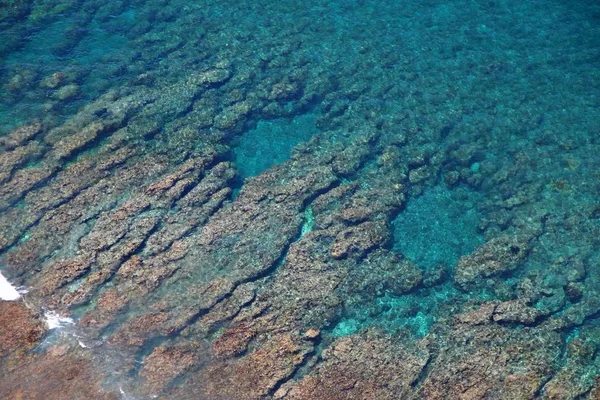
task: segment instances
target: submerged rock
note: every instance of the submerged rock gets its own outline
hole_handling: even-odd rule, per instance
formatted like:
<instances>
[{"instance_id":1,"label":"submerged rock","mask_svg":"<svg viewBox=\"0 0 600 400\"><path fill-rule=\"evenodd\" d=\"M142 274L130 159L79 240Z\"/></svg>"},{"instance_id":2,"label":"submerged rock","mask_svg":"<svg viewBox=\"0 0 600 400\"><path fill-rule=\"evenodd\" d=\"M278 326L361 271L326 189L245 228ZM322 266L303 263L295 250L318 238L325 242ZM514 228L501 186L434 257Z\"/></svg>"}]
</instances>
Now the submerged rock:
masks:
<instances>
[{"instance_id":1,"label":"submerged rock","mask_svg":"<svg viewBox=\"0 0 600 400\"><path fill-rule=\"evenodd\" d=\"M512 271L517 268L524 259L531 247L529 238L522 236L502 236L489 241L475 250L472 254L461 257L456 267L454 281L460 287L466 289L469 285L474 284L483 279Z\"/></svg>"}]
</instances>

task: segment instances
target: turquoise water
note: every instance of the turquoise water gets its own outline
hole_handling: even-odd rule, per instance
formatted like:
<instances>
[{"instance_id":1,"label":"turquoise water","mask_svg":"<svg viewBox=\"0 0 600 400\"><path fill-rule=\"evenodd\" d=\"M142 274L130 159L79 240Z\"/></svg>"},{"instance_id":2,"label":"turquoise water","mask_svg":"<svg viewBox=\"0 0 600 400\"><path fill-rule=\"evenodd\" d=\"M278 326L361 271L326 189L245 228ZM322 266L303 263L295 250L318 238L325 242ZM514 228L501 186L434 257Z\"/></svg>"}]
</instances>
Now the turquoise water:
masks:
<instances>
[{"instance_id":1,"label":"turquoise water","mask_svg":"<svg viewBox=\"0 0 600 400\"><path fill-rule=\"evenodd\" d=\"M309 140L311 136L319 132L316 126L316 116L309 114L305 114L288 120L282 119L271 121L260 121L254 129L250 130L240 137L238 143L234 144L234 159L238 167L239 173L242 179L258 175L272 166L286 161L290 158L292 149L297 145Z\"/></svg>"},{"instance_id":2,"label":"turquoise water","mask_svg":"<svg viewBox=\"0 0 600 400\"><path fill-rule=\"evenodd\" d=\"M379 334L396 341L390 364L407 365L403 351L427 349L428 358L412 381L373 398L459 398L462 382L473 382L472 398L590 398L600 391L600 301L600 5L594 0L486 1L310 0L201 0L57 1L23 0L0 4L0 268L15 285L29 288L24 300L42 315L49 310L76 319L68 334L51 336L58 346L73 338L92 345L64 351L94 361L100 383L123 398L222 399L315 398L314 391L291 390L306 377L329 376L332 382L357 381L372 373L361 370L355 377L327 375L336 358L356 360L350 371L380 359L346 346L353 339L377 349ZM461 364L462 357L477 352L477 363L495 351L496 362L485 379ZM353 391L371 385L345 385L349 398L372 398ZM0 370L0 399L4 381L14 377ZM347 397L322 391L323 399ZM447 392L432 391L442 381ZM456 382L439 371L456 373Z\"/></svg>"},{"instance_id":3,"label":"turquoise water","mask_svg":"<svg viewBox=\"0 0 600 400\"><path fill-rule=\"evenodd\" d=\"M394 249L410 259L422 268L432 268L437 266L454 267L461 256L471 253L477 246L482 244L484 240L478 231L478 226L482 216L477 210L477 205L482 199L476 191L460 188L452 191L440 186L428 190L422 195L409 201L407 206L392 223L394 238Z\"/></svg>"}]
</instances>

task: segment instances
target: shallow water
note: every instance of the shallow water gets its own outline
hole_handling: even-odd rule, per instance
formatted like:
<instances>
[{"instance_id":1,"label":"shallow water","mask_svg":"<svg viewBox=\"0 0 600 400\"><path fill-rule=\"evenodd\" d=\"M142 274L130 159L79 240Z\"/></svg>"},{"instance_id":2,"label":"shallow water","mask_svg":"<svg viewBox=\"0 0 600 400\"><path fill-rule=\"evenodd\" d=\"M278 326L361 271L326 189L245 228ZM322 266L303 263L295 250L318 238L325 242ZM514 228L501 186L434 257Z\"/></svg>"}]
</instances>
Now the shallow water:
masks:
<instances>
[{"instance_id":1,"label":"shallow water","mask_svg":"<svg viewBox=\"0 0 600 400\"><path fill-rule=\"evenodd\" d=\"M50 399L74 389L65 382L77 379L99 398L239 399L446 398L594 398L600 391L600 202L600 5L588 0L414 2L385 0L229 1L134 0L113 2L29 0L0 4L0 94L0 266L12 284L28 288L22 299L34 312L75 319L68 333L36 353L29 374L46 378L29 387L14 369L0 370L0 394L36 398L50 385ZM67 365L85 361L95 377L91 383L83 371L68 381L49 368L59 349ZM20 366L22 352L0 353Z\"/></svg>"}]
</instances>

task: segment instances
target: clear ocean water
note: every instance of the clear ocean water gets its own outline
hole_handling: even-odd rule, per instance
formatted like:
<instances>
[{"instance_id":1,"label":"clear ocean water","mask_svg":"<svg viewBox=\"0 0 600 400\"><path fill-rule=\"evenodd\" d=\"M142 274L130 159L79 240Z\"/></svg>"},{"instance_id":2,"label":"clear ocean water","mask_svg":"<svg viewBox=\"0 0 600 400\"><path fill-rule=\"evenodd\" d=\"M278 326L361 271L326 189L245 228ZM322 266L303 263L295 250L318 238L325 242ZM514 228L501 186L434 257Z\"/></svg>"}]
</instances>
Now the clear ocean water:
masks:
<instances>
[{"instance_id":1,"label":"clear ocean water","mask_svg":"<svg viewBox=\"0 0 600 400\"><path fill-rule=\"evenodd\" d=\"M419 0L280 0L117 0L0 0L0 268L38 320L59 315L69 323L44 326L39 342L26 350L0 352L0 398L245 399L593 399L600 394L600 22L600 2L589 0ZM75 365L84 371L69 380L56 371ZM64 367L47 361L59 353ZM40 377L32 386L24 376Z\"/></svg>"}]
</instances>

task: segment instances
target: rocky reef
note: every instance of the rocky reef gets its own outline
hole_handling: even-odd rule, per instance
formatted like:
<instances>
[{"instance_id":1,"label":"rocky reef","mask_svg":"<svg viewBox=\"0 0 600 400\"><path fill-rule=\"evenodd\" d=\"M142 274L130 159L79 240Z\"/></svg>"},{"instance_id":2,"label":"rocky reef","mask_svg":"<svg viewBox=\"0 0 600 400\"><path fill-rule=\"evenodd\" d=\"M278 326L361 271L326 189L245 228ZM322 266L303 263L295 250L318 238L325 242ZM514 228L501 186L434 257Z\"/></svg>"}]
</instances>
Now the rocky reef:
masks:
<instances>
[{"instance_id":1,"label":"rocky reef","mask_svg":"<svg viewBox=\"0 0 600 400\"><path fill-rule=\"evenodd\" d=\"M13 38L0 48L7 61L2 70L0 161L0 268L13 284L27 290L18 301L0 301L0 399L204 399L208 400L495 399L600 399L600 176L598 26L588 22L600 9L590 2L533 4L511 1L476 3L349 1L318 2L134 0L111 2L24 2L0 14L0 26ZM41 36L52 38L45 63L31 64L31 48ZM64 327L48 324L48 314L73 319ZM91 51L104 38L109 45L101 53ZM116 37L126 45L111 46Z\"/></svg>"}]
</instances>

